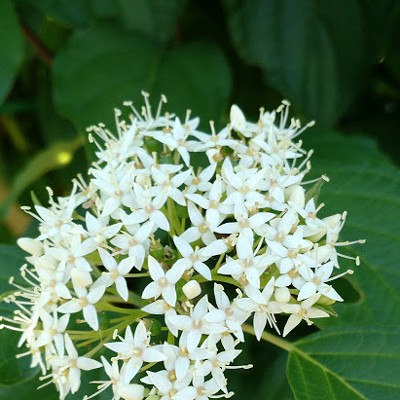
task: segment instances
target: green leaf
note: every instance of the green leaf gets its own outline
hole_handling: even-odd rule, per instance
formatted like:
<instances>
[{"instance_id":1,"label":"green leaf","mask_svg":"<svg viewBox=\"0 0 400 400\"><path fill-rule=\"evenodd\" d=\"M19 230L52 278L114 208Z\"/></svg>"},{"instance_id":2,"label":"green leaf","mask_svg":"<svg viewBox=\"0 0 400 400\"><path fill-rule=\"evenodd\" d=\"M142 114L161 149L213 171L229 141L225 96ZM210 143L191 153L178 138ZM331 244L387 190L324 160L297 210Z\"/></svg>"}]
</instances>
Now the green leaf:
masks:
<instances>
[{"instance_id":1,"label":"green leaf","mask_svg":"<svg viewBox=\"0 0 400 400\"><path fill-rule=\"evenodd\" d=\"M69 26L80 28L86 28L95 21L99 19L104 19L111 20L121 27L135 31L158 43L163 43L167 42L175 31L177 21L183 10L186 0L172 0L168 1L160 0L98 0L94 1L90 0L74 1L44 0L31 0L32 4L46 14L48 14L60 22Z\"/></svg>"},{"instance_id":2,"label":"green leaf","mask_svg":"<svg viewBox=\"0 0 400 400\"><path fill-rule=\"evenodd\" d=\"M203 42L194 42L171 51L166 56L159 70L155 87L157 93L166 93L169 102L168 107L179 115L184 116L187 108L193 110L194 115L199 115L202 121L208 125L208 121L221 117L222 111L226 108L231 88L230 70L224 56L217 46L211 43Z\"/></svg>"},{"instance_id":3,"label":"green leaf","mask_svg":"<svg viewBox=\"0 0 400 400\"><path fill-rule=\"evenodd\" d=\"M20 66L23 60L24 52L24 48L22 36L20 31L16 14L10 0L2 0L2 3L0 17L0 94L0 105L1 105L11 88Z\"/></svg>"},{"instance_id":4,"label":"green leaf","mask_svg":"<svg viewBox=\"0 0 400 400\"><path fill-rule=\"evenodd\" d=\"M111 26L102 25L89 30L77 32L55 59L53 73L55 103L60 113L69 118L80 128L102 122L113 125L114 116L113 107L120 107L124 100L133 100L135 105L140 108L144 101L140 93L143 89L153 93L165 92L174 107L165 106L165 109L182 111L191 108L195 114L202 112L204 118L220 116L230 92L230 74L226 61L218 48L212 44L192 43L168 52L161 47L147 41L142 37ZM154 95L153 102L158 102L158 98Z\"/></svg>"},{"instance_id":5,"label":"green leaf","mask_svg":"<svg viewBox=\"0 0 400 400\"><path fill-rule=\"evenodd\" d=\"M279 90L309 117L317 119L321 126L333 125L346 109L364 82L372 62L375 60L377 47L375 42L372 55L370 46L371 24L378 30L384 30L386 11L393 10L393 4L385 8L385 13L378 13L382 18L381 23L371 22L371 14L366 12L366 7L363 2L343 0L333 2L308 0L297 2L274 0L225 0L230 30L238 52L247 61L261 67L266 81ZM374 34L374 40L383 35Z\"/></svg>"},{"instance_id":6,"label":"green leaf","mask_svg":"<svg viewBox=\"0 0 400 400\"><path fill-rule=\"evenodd\" d=\"M8 292L14 288L9 284L9 280L11 276L18 276L20 267L25 263L24 255L22 250L19 247L10 245L0 245L0 295Z\"/></svg>"},{"instance_id":7,"label":"green leaf","mask_svg":"<svg viewBox=\"0 0 400 400\"><path fill-rule=\"evenodd\" d=\"M56 57L53 66L53 77L55 106L62 115L72 120L79 128L83 129L99 122L110 123L114 118L113 107L120 107L123 101L130 99L139 100L141 90L148 88L160 59L162 51L159 47L140 37L133 35L109 25L103 25L89 30L76 32Z\"/></svg>"},{"instance_id":8,"label":"green leaf","mask_svg":"<svg viewBox=\"0 0 400 400\"><path fill-rule=\"evenodd\" d=\"M399 398L400 392L399 376L400 372L400 332L398 328L380 325L375 327L352 327L332 329L317 333L295 343L289 355L287 366L288 379L296 399L301 400L318 400L322 398L328 400L354 400L358 399L369 400L394 399Z\"/></svg>"},{"instance_id":9,"label":"green leaf","mask_svg":"<svg viewBox=\"0 0 400 400\"><path fill-rule=\"evenodd\" d=\"M16 354L26 351L25 348L18 349L17 345L20 333L8 330L0 331L0 399L13 398L18 398L22 399L31 398L36 398L33 393L40 384L38 377L39 372L37 368L30 368L30 356L16 359ZM19 270L25 261L23 252L16 246L12 246L0 245L0 296L10 292L14 288L9 283L9 277L15 276L15 281L20 283L19 274ZM56 400L58 397L53 387L48 387L37 393L41 400ZM10 316L10 306L0 301L0 314Z\"/></svg>"},{"instance_id":10,"label":"green leaf","mask_svg":"<svg viewBox=\"0 0 400 400\"><path fill-rule=\"evenodd\" d=\"M48 148L40 152L35 156L29 160L27 164L21 172L16 177L12 185L10 194L4 202L0 206L0 217L5 216L8 212L11 206L22 192L40 177L52 170L63 167L70 162L73 157L74 153L79 147L83 145L83 141L81 137L78 137L73 140L61 142L61 141L55 143Z\"/></svg>"},{"instance_id":11,"label":"green leaf","mask_svg":"<svg viewBox=\"0 0 400 400\"><path fill-rule=\"evenodd\" d=\"M400 172L377 148L373 141L360 137L346 137L333 133L323 135L309 132L304 136L306 149L314 148L315 152L312 158L312 176L316 177L320 174L327 174L330 178L330 183L323 185L319 200L326 205L321 211L325 216L348 211L348 217L340 238L341 240L366 239L365 245L355 245L350 248L338 248L339 252L352 255L361 254L361 264L349 279L360 294L359 302L346 303L346 293L343 294L345 301L334 306L339 315L337 319L333 318L318 321L318 326L346 325L356 323L388 323L392 321L400 321L400 244L399 225L400 205ZM354 263L341 259L344 268L355 268Z\"/></svg>"}]
</instances>

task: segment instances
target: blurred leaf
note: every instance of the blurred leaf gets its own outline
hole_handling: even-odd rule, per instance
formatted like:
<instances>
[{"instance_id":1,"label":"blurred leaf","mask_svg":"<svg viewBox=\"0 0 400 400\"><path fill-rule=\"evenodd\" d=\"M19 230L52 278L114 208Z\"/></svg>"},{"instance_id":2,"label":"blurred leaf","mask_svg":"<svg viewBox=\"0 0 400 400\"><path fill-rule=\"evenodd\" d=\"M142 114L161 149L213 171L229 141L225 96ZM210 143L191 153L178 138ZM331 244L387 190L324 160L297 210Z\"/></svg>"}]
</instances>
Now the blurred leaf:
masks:
<instances>
[{"instance_id":1,"label":"blurred leaf","mask_svg":"<svg viewBox=\"0 0 400 400\"><path fill-rule=\"evenodd\" d=\"M288 357L286 353L282 353L279 357L275 359L273 363L269 363L265 366L263 375L254 399L271 400L292 400L293 398L285 372L285 367ZM255 365L255 368L260 367L260 365Z\"/></svg>"},{"instance_id":2,"label":"blurred leaf","mask_svg":"<svg viewBox=\"0 0 400 400\"><path fill-rule=\"evenodd\" d=\"M61 114L70 119L81 129L100 122L109 123L114 120L113 107L120 107L123 101L130 99L141 99L140 91L148 87L161 56L161 49L146 40L109 25L104 25L85 31L77 31L71 38L67 44L59 53L55 59L53 67L54 98L56 107Z\"/></svg>"},{"instance_id":3,"label":"blurred leaf","mask_svg":"<svg viewBox=\"0 0 400 400\"><path fill-rule=\"evenodd\" d=\"M318 400L322 398L328 400L353 400L360 399L367 400L395 399L400 397L400 386L398 377L400 373L400 330L397 328L380 325L376 327L349 327L326 330L312 335L296 343L288 358L287 369L288 378L296 399L301 400Z\"/></svg>"},{"instance_id":4,"label":"blurred leaf","mask_svg":"<svg viewBox=\"0 0 400 400\"><path fill-rule=\"evenodd\" d=\"M2 104L12 86L21 64L23 60L24 52L24 48L22 36L19 27L17 17L10 0L2 0L2 4L0 16L0 97L0 105Z\"/></svg>"},{"instance_id":5,"label":"blurred leaf","mask_svg":"<svg viewBox=\"0 0 400 400\"><path fill-rule=\"evenodd\" d=\"M195 115L201 116L201 120L208 125L208 121L218 119L226 107L231 89L231 80L230 69L222 52L214 44L205 42L194 42L178 48L167 53L159 70L155 87L156 92L166 94L168 98L168 109L183 116L189 107Z\"/></svg>"},{"instance_id":6,"label":"blurred leaf","mask_svg":"<svg viewBox=\"0 0 400 400\"><path fill-rule=\"evenodd\" d=\"M372 17L377 18L375 14L366 12L363 2L343 0L337 2L306 0L298 2L275 0L225 0L230 30L238 52L247 61L260 66L263 70L266 81L278 89L309 117L317 119L320 125L327 126L334 124L347 108L364 82L371 63L375 59L378 46L375 42L372 55L370 43L371 37L382 38L379 34L384 28L388 14L394 8L389 6L385 12L379 12L380 22L369 23ZM371 33L371 24L376 31Z\"/></svg>"},{"instance_id":7,"label":"blurred leaf","mask_svg":"<svg viewBox=\"0 0 400 400\"><path fill-rule=\"evenodd\" d=\"M176 23L183 10L186 0L172 0L168 1L160 0L94 0L70 1L48 0L31 0L33 5L62 23L78 28L85 28L97 20L102 19L115 20L121 27L133 30L146 36L150 39L160 43L164 43L168 41L176 29Z\"/></svg>"},{"instance_id":8,"label":"blurred leaf","mask_svg":"<svg viewBox=\"0 0 400 400\"><path fill-rule=\"evenodd\" d=\"M21 359L16 359L15 354L24 351L24 349L17 350L17 344L19 335L16 332L6 331L0 333L0 399L23 399L58 400L59 397L55 389L54 385L49 385L39 391L36 388L43 383L38 380L39 372L38 368L30 369L30 355Z\"/></svg>"},{"instance_id":9,"label":"blurred leaf","mask_svg":"<svg viewBox=\"0 0 400 400\"><path fill-rule=\"evenodd\" d=\"M17 344L20 334L13 331L5 330L0 332L0 398L3 399L9 398L30 399L40 398L42 400L55 400L59 398L52 387L48 387L44 389L35 396L37 386L41 385L38 379L38 369L30 369L30 356L18 359L14 356L25 351L23 348L18 349ZM0 295L7 293L14 288L8 283L10 276L15 276L18 283L19 270L25 261L22 251L16 246L12 246L0 245ZM10 306L0 301L0 312L3 316L9 313Z\"/></svg>"},{"instance_id":10,"label":"blurred leaf","mask_svg":"<svg viewBox=\"0 0 400 400\"><path fill-rule=\"evenodd\" d=\"M23 191L39 178L50 171L64 166L71 161L76 150L84 144L81 136L71 141L65 142L58 141L50 147L40 152L35 156L29 160L23 170L16 176L12 185L10 193L5 201L0 206L0 217L4 217L8 213L9 209Z\"/></svg>"},{"instance_id":11,"label":"blurred leaf","mask_svg":"<svg viewBox=\"0 0 400 400\"><path fill-rule=\"evenodd\" d=\"M111 26L102 25L87 31L77 32L55 59L53 74L55 103L60 113L69 118L79 127L83 128L98 122L112 123L114 119L113 107L120 107L124 100L133 100L135 105L141 107L143 100L140 93L143 88L151 93L169 91L164 93L170 97L174 107L181 111L191 107L196 114L199 110L205 118L220 115L230 92L230 78L229 69L223 56L218 48L212 45L200 43L193 43L168 52L138 36ZM157 97L153 100L159 102ZM167 107L172 111L176 109Z\"/></svg>"},{"instance_id":12,"label":"blurred leaf","mask_svg":"<svg viewBox=\"0 0 400 400\"><path fill-rule=\"evenodd\" d=\"M360 137L345 137L335 133L314 135L310 132L305 138L305 147L316 149L312 161L313 167L312 172L314 177L325 172L332 180L322 188L319 200L327 205L322 210L325 215L330 215L348 210L348 218L341 234L341 240L366 239L365 245L355 245L348 249L338 248L340 252L361 256L361 265L349 279L362 296L358 302L348 303L344 292L345 303L335 304L335 309L339 315L338 319L318 320L318 326L346 325L356 323L387 323L391 321L400 321L400 237L399 233L400 223L400 172L377 148L373 141ZM341 259L344 271L348 267L354 269L354 264Z\"/></svg>"},{"instance_id":13,"label":"blurred leaf","mask_svg":"<svg viewBox=\"0 0 400 400\"><path fill-rule=\"evenodd\" d=\"M9 278L15 275L19 275L19 269L25 262L24 256L24 252L20 248L16 246L6 245L0 245L0 295L13 289L13 287L9 283Z\"/></svg>"}]
</instances>

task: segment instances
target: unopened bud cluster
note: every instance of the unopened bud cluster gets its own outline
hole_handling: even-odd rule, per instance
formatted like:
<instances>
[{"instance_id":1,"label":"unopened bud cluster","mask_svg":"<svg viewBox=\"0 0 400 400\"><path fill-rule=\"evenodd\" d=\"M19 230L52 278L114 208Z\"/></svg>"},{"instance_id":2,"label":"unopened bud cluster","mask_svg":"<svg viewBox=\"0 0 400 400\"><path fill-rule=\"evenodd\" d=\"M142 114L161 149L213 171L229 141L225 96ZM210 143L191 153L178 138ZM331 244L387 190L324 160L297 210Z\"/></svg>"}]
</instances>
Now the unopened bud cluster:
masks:
<instances>
[{"instance_id":1,"label":"unopened bud cluster","mask_svg":"<svg viewBox=\"0 0 400 400\"><path fill-rule=\"evenodd\" d=\"M345 213L321 218L317 215L322 206L312 196L325 177L306 182L304 178L310 169L310 153L303 150L297 138L303 130L297 120L288 121L288 104L284 103L274 112L261 111L257 123L248 122L238 106L232 105L229 124L219 131L210 122L211 134L200 131L198 118L191 118L189 111L184 120L162 111L163 96L154 116L147 96L144 92L145 104L140 113L128 102L130 115L124 120L120 111L116 109L116 134L100 125L90 128L89 138L97 147L97 161L90 167L88 178L77 177L70 196L55 198L50 190L49 207L38 205L27 211L39 221L39 235L36 239L22 238L18 244L30 254L20 272L27 283L6 299L19 307L13 318L3 317L3 327L22 331L19 346L26 345L33 366L42 368L44 384L55 383L61 400L80 389L82 372L102 367L101 378L85 398L93 398L108 389L113 399L136 400L144 399L203 400L231 396L225 374L240 353L240 344L244 342L243 323L252 321L255 336L260 339L267 325L285 336L303 320L310 324L314 318L329 317L327 305L343 300L329 282L350 271L335 273L339 268L337 247L346 244L337 241L345 220Z\"/></svg>"}]
</instances>

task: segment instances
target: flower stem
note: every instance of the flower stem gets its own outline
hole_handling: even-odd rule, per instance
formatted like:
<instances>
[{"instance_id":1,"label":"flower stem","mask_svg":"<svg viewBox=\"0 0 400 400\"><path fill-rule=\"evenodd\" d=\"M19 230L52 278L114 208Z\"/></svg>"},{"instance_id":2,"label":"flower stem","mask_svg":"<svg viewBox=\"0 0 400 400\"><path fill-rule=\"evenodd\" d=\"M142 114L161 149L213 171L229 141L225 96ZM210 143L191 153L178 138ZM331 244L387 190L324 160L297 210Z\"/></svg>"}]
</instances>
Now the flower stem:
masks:
<instances>
[{"instance_id":1,"label":"flower stem","mask_svg":"<svg viewBox=\"0 0 400 400\"><path fill-rule=\"evenodd\" d=\"M261 336L261 339L289 352L293 351L294 347L291 343L273 334L264 331ZM254 328L251 325L247 324L243 324L242 327L243 331L252 335L255 336Z\"/></svg>"}]
</instances>

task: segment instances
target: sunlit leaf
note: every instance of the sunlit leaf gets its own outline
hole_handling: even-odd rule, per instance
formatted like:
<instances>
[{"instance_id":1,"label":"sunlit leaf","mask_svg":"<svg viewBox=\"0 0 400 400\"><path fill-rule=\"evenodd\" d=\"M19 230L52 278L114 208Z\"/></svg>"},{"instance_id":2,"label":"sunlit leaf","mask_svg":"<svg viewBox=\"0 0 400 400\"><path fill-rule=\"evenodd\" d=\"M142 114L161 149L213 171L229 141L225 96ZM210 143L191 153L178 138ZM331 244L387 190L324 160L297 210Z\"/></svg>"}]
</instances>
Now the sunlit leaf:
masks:
<instances>
[{"instance_id":1,"label":"sunlit leaf","mask_svg":"<svg viewBox=\"0 0 400 400\"><path fill-rule=\"evenodd\" d=\"M79 137L69 142L57 142L50 147L40 152L28 161L23 170L17 174L11 187L10 193L5 201L0 206L0 216L6 215L9 209L23 191L39 178L48 172L66 165L71 161L76 150L83 145L83 140Z\"/></svg>"}]
</instances>

